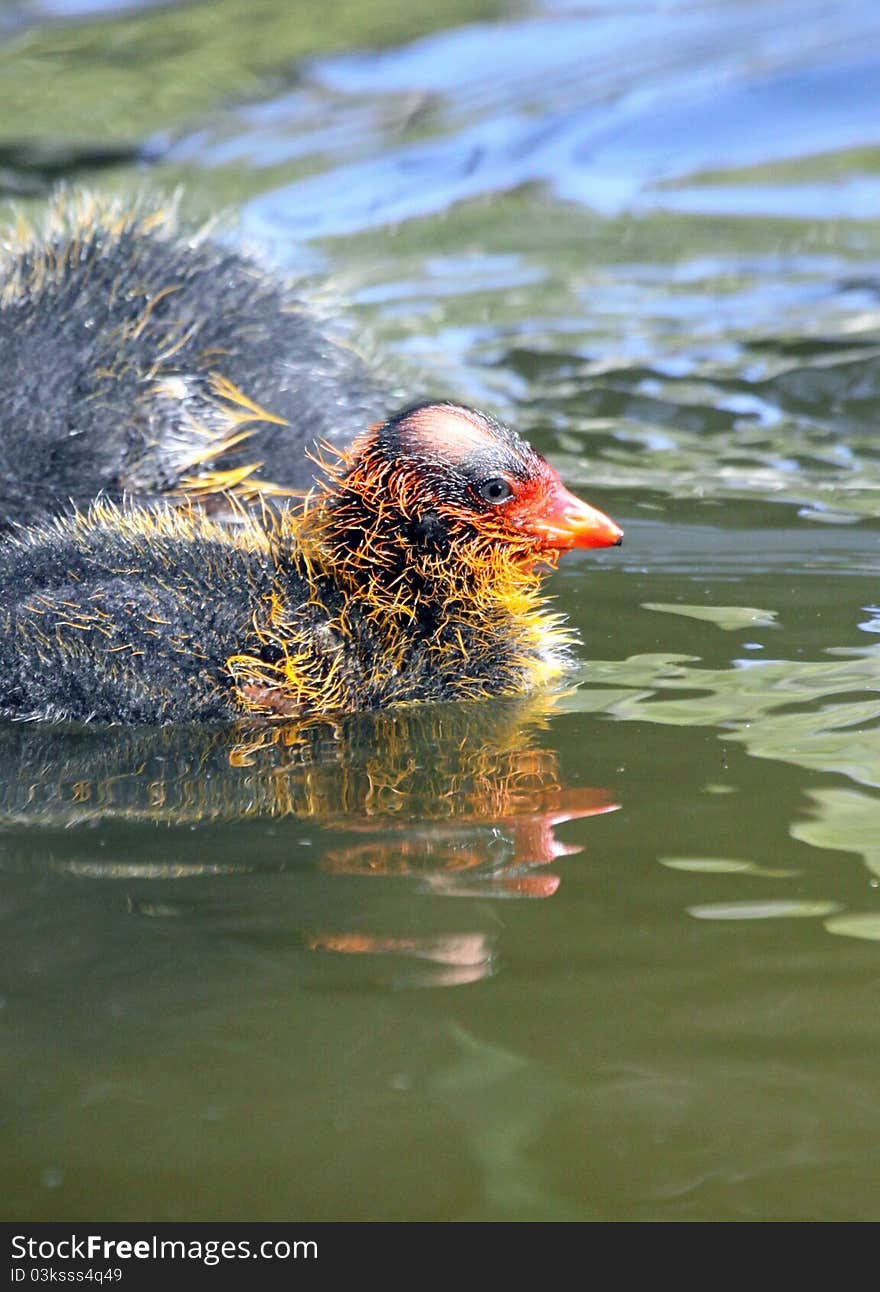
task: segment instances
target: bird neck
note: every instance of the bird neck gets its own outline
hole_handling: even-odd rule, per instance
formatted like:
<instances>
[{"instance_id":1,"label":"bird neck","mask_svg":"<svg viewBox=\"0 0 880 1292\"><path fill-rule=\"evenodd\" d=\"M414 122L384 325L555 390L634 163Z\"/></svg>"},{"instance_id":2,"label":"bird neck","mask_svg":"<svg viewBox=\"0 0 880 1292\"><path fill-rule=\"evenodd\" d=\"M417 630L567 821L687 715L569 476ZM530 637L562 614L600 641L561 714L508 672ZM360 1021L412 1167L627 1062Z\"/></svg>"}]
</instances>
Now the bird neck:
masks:
<instances>
[{"instance_id":1,"label":"bird neck","mask_svg":"<svg viewBox=\"0 0 880 1292\"><path fill-rule=\"evenodd\" d=\"M398 617L411 631L417 624L428 632L447 616L475 621L487 615L515 617L536 612L540 605L539 555L533 538L512 539L492 516L475 517L449 503L435 509L424 506L424 483L413 467L394 465L365 453L343 472L332 474L294 521L296 542L311 566L347 593L357 594L360 603L388 624ZM545 566L556 562L543 556Z\"/></svg>"},{"instance_id":2,"label":"bird neck","mask_svg":"<svg viewBox=\"0 0 880 1292\"><path fill-rule=\"evenodd\" d=\"M423 505L424 481L403 476L400 466L383 488L356 463L353 470L328 479L295 513L285 512L271 539L276 582L267 613L253 622L259 650L227 659L243 710L300 720L316 714L385 707L434 699L469 699L533 691L560 679L570 666L571 635L558 615L549 613L541 597L536 543L499 540L499 522L483 526L480 518L458 516L449 504L428 513Z\"/></svg>"}]
</instances>

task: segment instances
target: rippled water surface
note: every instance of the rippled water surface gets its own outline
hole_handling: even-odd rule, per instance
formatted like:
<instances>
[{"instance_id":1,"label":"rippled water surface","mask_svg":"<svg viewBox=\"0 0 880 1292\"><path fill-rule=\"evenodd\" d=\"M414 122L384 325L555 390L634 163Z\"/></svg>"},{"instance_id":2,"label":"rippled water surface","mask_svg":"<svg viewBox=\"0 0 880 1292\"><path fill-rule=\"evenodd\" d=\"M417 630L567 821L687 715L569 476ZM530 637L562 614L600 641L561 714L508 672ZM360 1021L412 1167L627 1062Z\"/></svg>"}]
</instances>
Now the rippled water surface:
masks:
<instances>
[{"instance_id":1,"label":"rippled water surface","mask_svg":"<svg viewBox=\"0 0 880 1292\"><path fill-rule=\"evenodd\" d=\"M823 1218L876 1218L880 1162L880 438L880 10L869 0L461 3L223 1L180 6L9 0L0 7L0 190L35 213L59 178L124 192L182 187L185 220L221 213L220 235L301 276L387 369L391 402L448 392L499 411L555 460L567 482L626 527L623 551L566 557L552 590L584 637L582 673L564 695L360 718L308 734L0 730L0 886L4 1214L10 1218Z\"/></svg>"}]
</instances>

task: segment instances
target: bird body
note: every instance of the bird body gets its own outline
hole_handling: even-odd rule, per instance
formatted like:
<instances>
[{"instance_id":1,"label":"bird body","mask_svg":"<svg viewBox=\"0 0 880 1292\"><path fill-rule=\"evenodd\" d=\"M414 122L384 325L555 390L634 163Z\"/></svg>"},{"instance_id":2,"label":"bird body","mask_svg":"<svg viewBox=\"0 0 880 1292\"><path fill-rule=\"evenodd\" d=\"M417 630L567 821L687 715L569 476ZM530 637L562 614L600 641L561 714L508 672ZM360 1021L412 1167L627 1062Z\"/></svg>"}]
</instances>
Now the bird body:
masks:
<instances>
[{"instance_id":1,"label":"bird body","mask_svg":"<svg viewBox=\"0 0 880 1292\"><path fill-rule=\"evenodd\" d=\"M205 500L230 491L245 499L281 496L311 485L313 472L305 451L320 440L342 445L385 411L388 396L353 348L333 335L286 283L277 281L250 259L203 236L183 237L171 210L145 205L128 208L83 193L58 198L41 232L22 225L0 254L0 361L5 391L0 410L0 527L75 505L86 506L96 497L153 499L175 493Z\"/></svg>"},{"instance_id":2,"label":"bird body","mask_svg":"<svg viewBox=\"0 0 880 1292\"><path fill-rule=\"evenodd\" d=\"M528 615L515 643L505 614L493 629L473 607L443 608L442 623L422 622L411 598L403 593L396 608L348 597L315 548L300 539L289 520L260 522L245 516L234 529L216 524L197 512L120 509L105 503L85 514L51 523L6 546L0 557L0 581L16 590L16 601L0 622L0 668L4 673L0 713L17 718L139 723L228 721L249 712L289 718L374 709L419 701L518 693L562 673L568 637L552 623ZM550 640L529 640L542 628Z\"/></svg>"}]
</instances>

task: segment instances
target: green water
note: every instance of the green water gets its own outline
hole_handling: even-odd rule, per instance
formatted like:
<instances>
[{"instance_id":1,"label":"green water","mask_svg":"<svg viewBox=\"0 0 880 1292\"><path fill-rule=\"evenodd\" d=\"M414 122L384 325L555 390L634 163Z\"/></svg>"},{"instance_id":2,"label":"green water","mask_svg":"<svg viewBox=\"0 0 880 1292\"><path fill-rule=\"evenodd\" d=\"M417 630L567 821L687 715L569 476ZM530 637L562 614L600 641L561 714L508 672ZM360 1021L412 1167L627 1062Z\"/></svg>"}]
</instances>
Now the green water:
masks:
<instances>
[{"instance_id":1,"label":"green water","mask_svg":"<svg viewBox=\"0 0 880 1292\"><path fill-rule=\"evenodd\" d=\"M552 457L568 484L625 526L623 550L566 557L551 589L582 635L583 670L563 695L370 717L274 744L261 733L0 731L0 1054L3 1063L2 1214L8 1219L877 1219L880 1182L880 1030L874 996L880 970L880 132L876 112L880 19L872 3L781 3L455 5L224 3L177 6L0 6L0 189L36 214L59 177L125 193L181 186L184 219L221 213L220 235L301 276L387 367L392 402L449 392L498 411Z\"/></svg>"}]
</instances>

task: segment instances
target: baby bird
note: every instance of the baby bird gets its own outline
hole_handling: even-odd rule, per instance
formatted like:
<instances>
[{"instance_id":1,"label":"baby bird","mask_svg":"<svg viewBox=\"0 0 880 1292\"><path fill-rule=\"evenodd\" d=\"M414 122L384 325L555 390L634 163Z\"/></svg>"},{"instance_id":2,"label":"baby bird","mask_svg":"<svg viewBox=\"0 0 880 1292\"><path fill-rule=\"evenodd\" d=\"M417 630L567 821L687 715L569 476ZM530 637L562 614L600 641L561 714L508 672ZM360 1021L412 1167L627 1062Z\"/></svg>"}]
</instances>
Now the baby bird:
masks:
<instances>
[{"instance_id":1,"label":"baby bird","mask_svg":"<svg viewBox=\"0 0 880 1292\"><path fill-rule=\"evenodd\" d=\"M126 495L143 501L176 494L209 504L222 493L233 492L244 501L283 496L312 483L306 450L320 440L343 444L389 408L387 393L352 348L339 340L293 292L243 255L204 236L183 236L172 211L144 203L132 208L105 198L61 192L39 232L23 224L0 249L0 360L5 392L0 408L0 528L91 502L100 493L119 502Z\"/></svg>"},{"instance_id":2,"label":"baby bird","mask_svg":"<svg viewBox=\"0 0 880 1292\"><path fill-rule=\"evenodd\" d=\"M144 509L99 502L89 512L45 522L8 538L0 549L0 718L137 724L228 722L245 716L302 720L408 704L529 692L561 678L571 661L572 634L540 596L541 572L565 550L620 544L623 533L610 519L567 492L554 469L515 433L485 414L451 403L418 404L375 426L334 461L323 463L320 482L300 506L258 517L244 512L237 526L220 525L195 508Z\"/></svg>"}]
</instances>

